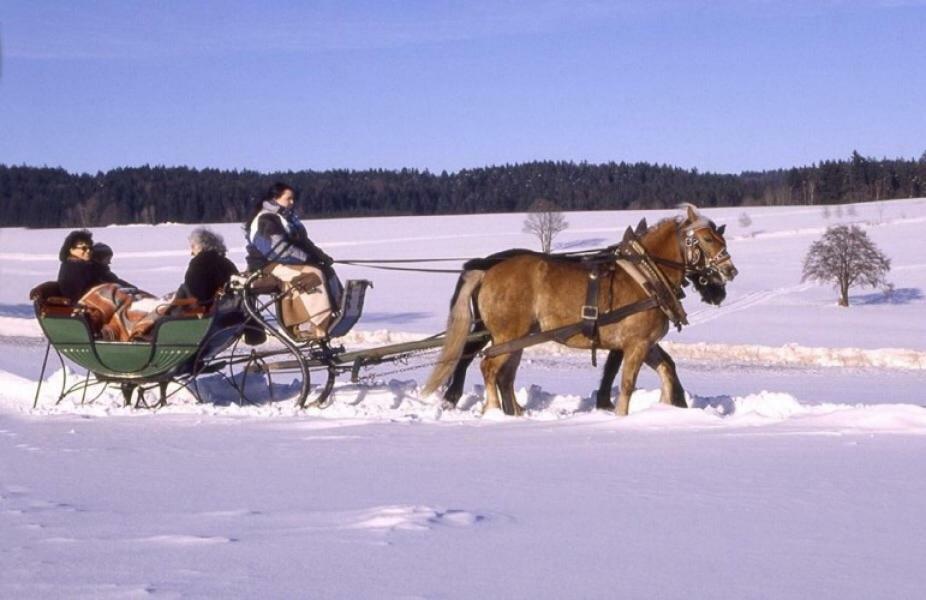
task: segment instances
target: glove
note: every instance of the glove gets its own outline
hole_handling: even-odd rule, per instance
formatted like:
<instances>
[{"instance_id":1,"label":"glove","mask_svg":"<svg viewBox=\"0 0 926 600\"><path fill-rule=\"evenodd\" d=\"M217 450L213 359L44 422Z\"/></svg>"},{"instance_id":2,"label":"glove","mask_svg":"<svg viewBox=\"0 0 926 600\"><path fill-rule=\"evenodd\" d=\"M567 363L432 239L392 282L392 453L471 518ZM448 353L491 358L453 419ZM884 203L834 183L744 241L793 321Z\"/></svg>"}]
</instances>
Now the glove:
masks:
<instances>
[{"instance_id":1,"label":"glove","mask_svg":"<svg viewBox=\"0 0 926 600\"><path fill-rule=\"evenodd\" d=\"M323 266L330 267L334 263L334 259L318 248L316 246L315 251L317 262Z\"/></svg>"}]
</instances>

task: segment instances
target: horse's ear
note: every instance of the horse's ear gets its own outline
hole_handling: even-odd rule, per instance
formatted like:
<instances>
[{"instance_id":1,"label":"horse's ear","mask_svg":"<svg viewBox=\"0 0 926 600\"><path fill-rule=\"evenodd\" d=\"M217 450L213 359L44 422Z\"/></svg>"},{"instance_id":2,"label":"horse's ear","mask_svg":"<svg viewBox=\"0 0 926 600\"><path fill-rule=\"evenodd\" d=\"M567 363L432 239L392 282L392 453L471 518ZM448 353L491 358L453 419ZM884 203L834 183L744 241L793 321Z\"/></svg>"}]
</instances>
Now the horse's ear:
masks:
<instances>
[{"instance_id":1,"label":"horse's ear","mask_svg":"<svg viewBox=\"0 0 926 600\"><path fill-rule=\"evenodd\" d=\"M648 227L647 222L645 217L640 220L637 226L635 232L637 236L641 235L647 231Z\"/></svg>"},{"instance_id":2,"label":"horse's ear","mask_svg":"<svg viewBox=\"0 0 926 600\"><path fill-rule=\"evenodd\" d=\"M689 204L687 207L687 217L689 221L693 223L697 221L699 217L696 212L694 206Z\"/></svg>"},{"instance_id":3,"label":"horse's ear","mask_svg":"<svg viewBox=\"0 0 926 600\"><path fill-rule=\"evenodd\" d=\"M724 224L717 228L717 233L722 236L723 235L724 235L726 225Z\"/></svg>"},{"instance_id":4,"label":"horse's ear","mask_svg":"<svg viewBox=\"0 0 926 600\"><path fill-rule=\"evenodd\" d=\"M631 227L628 226L625 232L624 236L623 241L628 242L634 240L636 236L635 235Z\"/></svg>"}]
</instances>

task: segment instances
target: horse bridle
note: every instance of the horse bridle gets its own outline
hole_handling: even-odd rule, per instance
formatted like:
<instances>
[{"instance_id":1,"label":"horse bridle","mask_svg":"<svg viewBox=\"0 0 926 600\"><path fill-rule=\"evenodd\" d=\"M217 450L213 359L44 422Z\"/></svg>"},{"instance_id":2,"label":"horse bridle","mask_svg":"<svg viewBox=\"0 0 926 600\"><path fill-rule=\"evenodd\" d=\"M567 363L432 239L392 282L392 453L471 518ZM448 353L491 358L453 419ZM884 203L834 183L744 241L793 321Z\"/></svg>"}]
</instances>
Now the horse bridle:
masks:
<instances>
[{"instance_id":1,"label":"horse bridle","mask_svg":"<svg viewBox=\"0 0 926 600\"><path fill-rule=\"evenodd\" d=\"M703 229L714 229L710 223L699 226L695 223L680 230L683 237L683 252L687 275L691 274L699 277L702 285L707 283L706 276L715 271L725 283L728 279L720 267L725 263L732 262L732 258L728 252L725 243L723 248L713 256L709 256L701 241L694 233Z\"/></svg>"},{"instance_id":2,"label":"horse bridle","mask_svg":"<svg viewBox=\"0 0 926 600\"><path fill-rule=\"evenodd\" d=\"M710 257L695 233L703 229L712 228L710 223L700 219L682 228L680 224L676 226L676 235L682 255L682 262L673 261L657 257L652 257L655 262L681 270L690 278L698 278L700 285L708 285L708 277L715 273L725 282L728 280L719 266L732 260L725 246L720 252Z\"/></svg>"}]
</instances>

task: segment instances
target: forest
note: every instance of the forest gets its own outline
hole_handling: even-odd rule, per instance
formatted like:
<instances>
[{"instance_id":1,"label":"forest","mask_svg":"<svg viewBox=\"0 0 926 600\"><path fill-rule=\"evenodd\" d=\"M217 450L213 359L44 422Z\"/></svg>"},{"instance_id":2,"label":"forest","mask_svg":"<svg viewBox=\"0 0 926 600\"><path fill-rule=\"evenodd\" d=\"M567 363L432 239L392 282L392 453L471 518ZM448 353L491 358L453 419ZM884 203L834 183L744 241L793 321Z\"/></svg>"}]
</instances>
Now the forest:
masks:
<instances>
[{"instance_id":1,"label":"forest","mask_svg":"<svg viewBox=\"0 0 926 600\"><path fill-rule=\"evenodd\" d=\"M158 166L124 167L94 174L72 174L61 168L0 165L0 225L7 227L78 227L114 224L178 222L195 223L242 221L266 188L275 181L284 181L299 190L297 211L307 218L524 212L539 198L553 203L563 211L668 208L687 201L702 207L772 205L827 205L925 196L926 192L926 152L918 159L873 159L855 152L847 159L823 161L809 166L735 174L720 174L642 162L594 164L550 161L485 167L438 174L416 169L259 172Z\"/></svg>"}]
</instances>

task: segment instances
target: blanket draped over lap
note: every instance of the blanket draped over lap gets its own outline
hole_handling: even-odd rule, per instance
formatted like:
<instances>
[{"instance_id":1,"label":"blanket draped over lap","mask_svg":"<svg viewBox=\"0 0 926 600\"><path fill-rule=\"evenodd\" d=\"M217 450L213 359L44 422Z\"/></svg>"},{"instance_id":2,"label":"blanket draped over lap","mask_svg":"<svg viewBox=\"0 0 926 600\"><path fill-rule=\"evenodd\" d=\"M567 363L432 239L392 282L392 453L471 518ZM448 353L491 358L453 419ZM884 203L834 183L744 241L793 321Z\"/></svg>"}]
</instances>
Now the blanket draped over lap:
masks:
<instances>
[{"instance_id":1,"label":"blanket draped over lap","mask_svg":"<svg viewBox=\"0 0 926 600\"><path fill-rule=\"evenodd\" d=\"M114 283L107 283L93 287L79 301L87 310L91 325L101 338L108 341L136 341L142 339L150 332L157 320L166 315L172 306L171 302L159 300L146 292L124 287Z\"/></svg>"}]
</instances>

